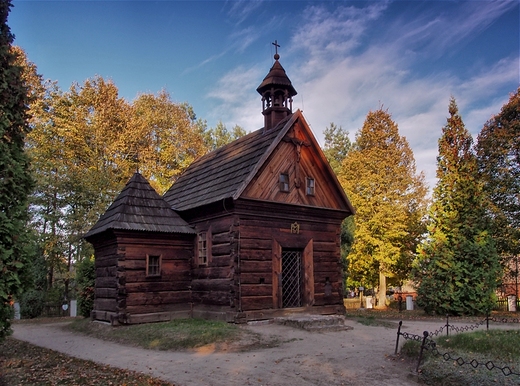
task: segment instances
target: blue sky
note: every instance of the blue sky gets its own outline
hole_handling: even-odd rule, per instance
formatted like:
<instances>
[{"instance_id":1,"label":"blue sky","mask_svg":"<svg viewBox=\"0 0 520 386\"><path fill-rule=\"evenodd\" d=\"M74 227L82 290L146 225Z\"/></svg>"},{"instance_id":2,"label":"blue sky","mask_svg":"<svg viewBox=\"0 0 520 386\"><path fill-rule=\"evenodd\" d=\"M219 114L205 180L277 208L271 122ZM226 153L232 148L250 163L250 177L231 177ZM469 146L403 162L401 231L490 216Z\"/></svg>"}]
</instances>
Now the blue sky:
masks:
<instances>
[{"instance_id":1,"label":"blue sky","mask_svg":"<svg viewBox=\"0 0 520 386\"><path fill-rule=\"evenodd\" d=\"M263 126L260 97L255 91L273 63L273 40L280 42L280 60L298 93L292 106L302 110L319 141L323 145L323 130L332 122L348 130L352 139L370 110L386 107L414 150L418 169L425 172L430 188L435 184L437 142L447 118L450 95L455 97L467 128L475 137L490 117L495 114L519 86L520 14L519 1L282 1L32 1L14 0L8 23L15 36L15 44L22 47L44 78L54 80L65 90L74 82L82 83L96 74L113 80L124 98L131 101L140 93L168 90L174 101L191 103L198 118L206 119L210 127L221 121L230 129L237 123L250 132Z\"/></svg>"}]
</instances>

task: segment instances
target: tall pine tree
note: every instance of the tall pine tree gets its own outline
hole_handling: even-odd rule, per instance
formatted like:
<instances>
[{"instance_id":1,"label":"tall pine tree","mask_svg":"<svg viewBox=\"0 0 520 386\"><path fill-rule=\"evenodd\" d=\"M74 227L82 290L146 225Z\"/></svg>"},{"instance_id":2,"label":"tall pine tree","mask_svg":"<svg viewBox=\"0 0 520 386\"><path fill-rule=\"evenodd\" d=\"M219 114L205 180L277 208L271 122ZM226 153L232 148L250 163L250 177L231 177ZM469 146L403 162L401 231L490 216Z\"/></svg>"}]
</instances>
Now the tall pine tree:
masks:
<instances>
[{"instance_id":1,"label":"tall pine tree","mask_svg":"<svg viewBox=\"0 0 520 386\"><path fill-rule=\"evenodd\" d=\"M465 127L453 97L449 105L449 117L439 140L439 153L437 159L437 175L438 181L433 193L433 203L430 209L428 231L427 237L418 249L419 257L417 262L416 279L418 283L418 305L423 307L427 313L433 313L459 315L469 315L486 313L491 310L498 276L500 271L498 256L489 232L489 226L486 216L482 186L478 178L476 158L472 150L472 137Z\"/></svg>"},{"instance_id":2,"label":"tall pine tree","mask_svg":"<svg viewBox=\"0 0 520 386\"><path fill-rule=\"evenodd\" d=\"M22 68L15 64L16 56L11 50L13 36L7 24L7 20L11 5L11 1L1 0L0 5L0 273L0 341L10 332L11 301L20 292L22 285L21 274L24 269L25 244L24 239L27 216L27 208L28 196L32 187L32 181L29 171L28 159L24 151L24 143L25 135L28 131L27 114L28 96L21 77Z\"/></svg>"}]
</instances>

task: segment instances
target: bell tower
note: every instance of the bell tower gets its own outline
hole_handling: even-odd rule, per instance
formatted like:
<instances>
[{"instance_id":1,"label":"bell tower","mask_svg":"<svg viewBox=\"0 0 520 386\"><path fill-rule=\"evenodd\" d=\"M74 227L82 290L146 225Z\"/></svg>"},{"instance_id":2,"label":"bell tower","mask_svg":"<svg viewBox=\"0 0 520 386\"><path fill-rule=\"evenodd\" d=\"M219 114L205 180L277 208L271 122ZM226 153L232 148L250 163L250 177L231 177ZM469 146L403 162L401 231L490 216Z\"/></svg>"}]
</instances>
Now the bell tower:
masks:
<instances>
[{"instance_id":1,"label":"bell tower","mask_svg":"<svg viewBox=\"0 0 520 386\"><path fill-rule=\"evenodd\" d=\"M277 51L279 46L276 40L273 44L276 48L276 52L274 56L275 62L266 77L257 89L257 91L262 97L262 113L264 116L264 131L269 130L277 125L279 122L292 113L292 99L297 93L293 86L284 69L279 62L280 56Z\"/></svg>"}]
</instances>

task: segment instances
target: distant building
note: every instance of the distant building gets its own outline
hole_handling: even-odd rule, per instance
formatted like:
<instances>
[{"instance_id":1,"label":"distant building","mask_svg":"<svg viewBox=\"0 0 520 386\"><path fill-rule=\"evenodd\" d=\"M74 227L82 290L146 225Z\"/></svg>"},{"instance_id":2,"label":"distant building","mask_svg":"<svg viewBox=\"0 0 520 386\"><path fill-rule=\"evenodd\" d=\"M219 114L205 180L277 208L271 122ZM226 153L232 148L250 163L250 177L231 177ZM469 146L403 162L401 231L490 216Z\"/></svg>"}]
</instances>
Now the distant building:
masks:
<instances>
[{"instance_id":1,"label":"distant building","mask_svg":"<svg viewBox=\"0 0 520 386\"><path fill-rule=\"evenodd\" d=\"M354 214L354 210L327 161L301 111L292 112L292 97L297 93L275 54L275 63L257 90L262 97L264 127L210 153L194 162L161 198L140 174L136 173L106 212L85 236L95 249L96 282L93 318L114 323L142 323L189 316L220 319L236 322L269 318L290 313L340 314L344 312L342 288L342 269L340 253L340 229L343 219Z\"/></svg>"}]
</instances>

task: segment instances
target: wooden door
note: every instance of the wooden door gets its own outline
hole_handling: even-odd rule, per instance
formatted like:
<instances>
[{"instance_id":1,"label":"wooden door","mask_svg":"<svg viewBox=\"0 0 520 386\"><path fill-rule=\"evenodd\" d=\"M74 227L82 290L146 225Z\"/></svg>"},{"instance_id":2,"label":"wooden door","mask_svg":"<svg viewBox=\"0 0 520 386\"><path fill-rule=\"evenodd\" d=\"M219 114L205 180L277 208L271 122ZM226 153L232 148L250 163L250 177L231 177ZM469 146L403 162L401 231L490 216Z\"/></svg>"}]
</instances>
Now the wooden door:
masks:
<instances>
[{"instance_id":1,"label":"wooden door","mask_svg":"<svg viewBox=\"0 0 520 386\"><path fill-rule=\"evenodd\" d=\"M282 308L292 308L301 307L303 304L303 293L302 256L303 250L299 249L287 249L283 248L281 260L282 265L281 276L282 302Z\"/></svg>"}]
</instances>

